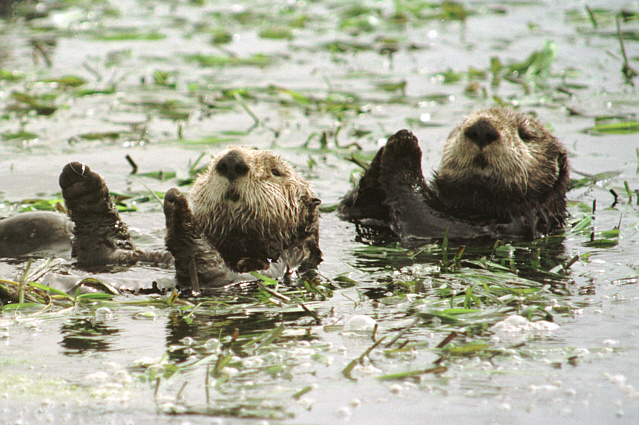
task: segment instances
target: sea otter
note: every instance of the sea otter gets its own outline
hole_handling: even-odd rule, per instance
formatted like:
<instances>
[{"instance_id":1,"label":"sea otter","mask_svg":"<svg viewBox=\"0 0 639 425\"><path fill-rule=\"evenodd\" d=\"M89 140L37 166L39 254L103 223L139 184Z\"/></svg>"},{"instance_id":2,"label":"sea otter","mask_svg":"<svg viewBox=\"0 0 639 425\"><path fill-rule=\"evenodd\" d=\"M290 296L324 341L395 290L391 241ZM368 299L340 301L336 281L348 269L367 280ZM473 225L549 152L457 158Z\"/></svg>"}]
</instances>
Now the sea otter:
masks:
<instances>
[{"instance_id":1,"label":"sea otter","mask_svg":"<svg viewBox=\"0 0 639 425\"><path fill-rule=\"evenodd\" d=\"M423 176L421 165L421 151L416 137L409 130L400 130L378 152L356 187L344 196L338 207L339 217L365 225L388 225L405 245L416 245L443 238L447 228L449 239L465 240L500 237L534 239L560 228L566 223L566 193L569 181L569 168L566 150L545 126L535 118L506 108L490 108L473 113L451 132L444 146L441 164L429 183Z\"/></svg>"},{"instance_id":2,"label":"sea otter","mask_svg":"<svg viewBox=\"0 0 639 425\"><path fill-rule=\"evenodd\" d=\"M73 162L66 165L61 173L59 182L69 215L75 225L72 243L72 256L77 258L78 265L85 268L99 265L138 262L174 262L178 284L181 289L190 288L194 280L202 288L223 286L239 279L239 273L254 271L267 271L273 267L307 270L320 264L318 199L314 196L307 182L279 157L270 152L238 147L231 147L213 159L207 171L198 177L191 192L190 201L176 189L169 190L165 196L164 207L167 229L165 242L167 251L144 251L136 248L131 241L128 231L109 195L108 189L102 177L81 163Z\"/></svg>"}]
</instances>

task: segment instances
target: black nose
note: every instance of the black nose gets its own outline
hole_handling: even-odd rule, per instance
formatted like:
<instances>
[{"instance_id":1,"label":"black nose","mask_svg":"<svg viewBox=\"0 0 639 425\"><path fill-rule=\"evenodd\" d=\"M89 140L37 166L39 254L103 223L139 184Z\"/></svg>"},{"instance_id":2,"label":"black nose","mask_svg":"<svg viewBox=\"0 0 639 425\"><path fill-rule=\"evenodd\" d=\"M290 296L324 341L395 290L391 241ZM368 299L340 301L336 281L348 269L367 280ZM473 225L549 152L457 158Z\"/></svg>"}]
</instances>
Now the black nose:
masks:
<instances>
[{"instance_id":1,"label":"black nose","mask_svg":"<svg viewBox=\"0 0 639 425\"><path fill-rule=\"evenodd\" d=\"M219 160L216 166L216 171L221 175L232 181L237 178L245 175L248 173L249 169L248 165L245 163L238 153L232 151L227 154Z\"/></svg>"},{"instance_id":2,"label":"black nose","mask_svg":"<svg viewBox=\"0 0 639 425\"><path fill-rule=\"evenodd\" d=\"M491 123L486 119L480 119L475 123L471 126L466 129L464 133L466 137L477 145L480 149L486 146L495 141L499 139L499 133Z\"/></svg>"}]
</instances>

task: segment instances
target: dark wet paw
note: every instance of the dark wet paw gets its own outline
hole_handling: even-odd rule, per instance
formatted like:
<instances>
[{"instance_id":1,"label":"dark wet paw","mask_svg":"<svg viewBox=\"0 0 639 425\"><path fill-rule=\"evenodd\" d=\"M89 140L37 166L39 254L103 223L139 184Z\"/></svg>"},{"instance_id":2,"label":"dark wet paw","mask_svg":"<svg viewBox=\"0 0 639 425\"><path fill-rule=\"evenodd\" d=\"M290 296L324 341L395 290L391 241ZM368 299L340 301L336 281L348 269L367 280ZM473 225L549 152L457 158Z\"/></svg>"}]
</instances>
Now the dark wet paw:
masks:
<instances>
[{"instance_id":1,"label":"dark wet paw","mask_svg":"<svg viewBox=\"0 0 639 425\"><path fill-rule=\"evenodd\" d=\"M112 203L109 196L107 187L104 181L100 175L94 172L87 166L78 162L71 162L64 167L59 178L59 184L62 190L63 197L72 219L81 216L92 214L101 214L108 212L112 209Z\"/></svg>"},{"instance_id":2,"label":"dark wet paw","mask_svg":"<svg viewBox=\"0 0 639 425\"><path fill-rule=\"evenodd\" d=\"M253 258L248 257L239 260L233 268L240 273L248 273L246 272L265 270L270 267L270 263L267 259Z\"/></svg>"},{"instance_id":3,"label":"dark wet paw","mask_svg":"<svg viewBox=\"0 0 639 425\"><path fill-rule=\"evenodd\" d=\"M384 152L385 147L381 147L378 151L366 170L359 183L361 187L377 187L379 183L379 179L380 173L381 163Z\"/></svg>"},{"instance_id":4,"label":"dark wet paw","mask_svg":"<svg viewBox=\"0 0 639 425\"><path fill-rule=\"evenodd\" d=\"M417 140L413 133L407 130L401 130L389 138L384 149L384 153L381 162L381 174L392 172L408 172L419 171L421 174L421 159L422 153ZM384 174L379 177L384 179Z\"/></svg>"},{"instance_id":5,"label":"dark wet paw","mask_svg":"<svg viewBox=\"0 0 639 425\"><path fill-rule=\"evenodd\" d=\"M189 207L187 197L176 188L172 188L165 194L164 201L164 211L167 229L176 229L174 230L189 228L193 226L194 220L192 213Z\"/></svg>"},{"instance_id":6,"label":"dark wet paw","mask_svg":"<svg viewBox=\"0 0 639 425\"><path fill-rule=\"evenodd\" d=\"M164 211L167 229L165 241L166 248L174 258L174 263L179 289L187 291L194 290L199 292L201 288L209 288L222 286L231 283L227 275L229 270L217 251L208 241L201 232L195 222L186 197L178 189L172 188L164 196Z\"/></svg>"},{"instance_id":7,"label":"dark wet paw","mask_svg":"<svg viewBox=\"0 0 639 425\"><path fill-rule=\"evenodd\" d=\"M63 192L65 200L73 200L101 190L106 185L100 175L94 172L87 166L78 162L71 162L64 167L59 178L59 184Z\"/></svg>"},{"instance_id":8,"label":"dark wet paw","mask_svg":"<svg viewBox=\"0 0 639 425\"><path fill-rule=\"evenodd\" d=\"M381 159L380 176L380 184L387 187L392 190L392 184L406 184L411 185L423 182L423 175L421 165L422 152L418 145L418 141L412 132L405 130L400 130L394 135L390 137L384 149L383 155Z\"/></svg>"},{"instance_id":9,"label":"dark wet paw","mask_svg":"<svg viewBox=\"0 0 639 425\"><path fill-rule=\"evenodd\" d=\"M166 193L164 199L164 209L167 231L165 241L166 248L174 256L176 263L176 268L181 268L188 271L188 263L193 258L206 257L209 252L215 251L206 240L196 225L186 197L177 189L173 188Z\"/></svg>"},{"instance_id":10,"label":"dark wet paw","mask_svg":"<svg viewBox=\"0 0 639 425\"><path fill-rule=\"evenodd\" d=\"M351 220L358 220L366 218L374 218L384 220L388 214L384 202L386 195L381 187L379 179L384 147L381 147L378 151L374 158L359 181L356 187L345 195L338 206L338 213L342 219Z\"/></svg>"},{"instance_id":11,"label":"dark wet paw","mask_svg":"<svg viewBox=\"0 0 639 425\"><path fill-rule=\"evenodd\" d=\"M111 263L128 263L137 261L143 253L135 248L131 241L126 224L121 221L118 211L111 199L106 184L100 175L94 172L86 165L76 162L71 162L64 167L60 176L59 182L69 215L75 225L72 246L72 256L76 257L79 264L86 266Z\"/></svg>"}]
</instances>

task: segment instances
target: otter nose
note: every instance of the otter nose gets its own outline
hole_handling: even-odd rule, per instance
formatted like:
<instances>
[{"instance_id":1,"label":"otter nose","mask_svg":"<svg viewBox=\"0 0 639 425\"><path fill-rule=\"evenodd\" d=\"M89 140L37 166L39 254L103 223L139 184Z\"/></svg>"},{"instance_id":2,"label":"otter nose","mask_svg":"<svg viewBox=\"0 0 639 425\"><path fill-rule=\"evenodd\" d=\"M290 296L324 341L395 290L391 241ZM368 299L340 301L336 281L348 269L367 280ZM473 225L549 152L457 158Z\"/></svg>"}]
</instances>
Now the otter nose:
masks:
<instances>
[{"instance_id":1,"label":"otter nose","mask_svg":"<svg viewBox=\"0 0 639 425\"><path fill-rule=\"evenodd\" d=\"M495 141L499 139L499 133L491 123L486 119L480 119L472 125L466 129L464 133L466 137L477 145L480 149L490 144Z\"/></svg>"},{"instance_id":2,"label":"otter nose","mask_svg":"<svg viewBox=\"0 0 639 425\"><path fill-rule=\"evenodd\" d=\"M248 165L246 164L237 152L230 152L219 160L216 166L216 171L221 175L232 181L237 178L245 175L248 173L249 169Z\"/></svg>"}]
</instances>

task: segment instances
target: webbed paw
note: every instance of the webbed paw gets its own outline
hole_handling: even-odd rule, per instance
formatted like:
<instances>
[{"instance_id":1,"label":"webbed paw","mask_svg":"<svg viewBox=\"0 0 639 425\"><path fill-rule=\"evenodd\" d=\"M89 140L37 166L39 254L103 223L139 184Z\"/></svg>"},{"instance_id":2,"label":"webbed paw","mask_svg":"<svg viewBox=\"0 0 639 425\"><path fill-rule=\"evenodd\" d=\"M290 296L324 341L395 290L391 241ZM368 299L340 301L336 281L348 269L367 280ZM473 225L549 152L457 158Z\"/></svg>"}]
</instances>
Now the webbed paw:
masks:
<instances>
[{"instance_id":1,"label":"webbed paw","mask_svg":"<svg viewBox=\"0 0 639 425\"><path fill-rule=\"evenodd\" d=\"M80 217L93 214L99 214L109 211L113 208L106 184L100 175L94 172L87 166L78 162L72 162L65 165L59 178L59 184L62 190L63 197L71 218L75 220L75 215Z\"/></svg>"},{"instance_id":2,"label":"webbed paw","mask_svg":"<svg viewBox=\"0 0 639 425\"><path fill-rule=\"evenodd\" d=\"M164 195L164 211L167 229L165 241L166 248L173 256L177 279L180 289L184 290L189 288L198 291L202 288L218 287L229 283L227 276L228 268L215 248L210 245L195 222L186 197L178 189L172 188Z\"/></svg>"},{"instance_id":3,"label":"webbed paw","mask_svg":"<svg viewBox=\"0 0 639 425\"><path fill-rule=\"evenodd\" d=\"M193 228L194 224L194 218L189 206L188 201L185 195L181 193L178 189L172 188L165 194L164 201L164 211L167 228L175 232Z\"/></svg>"}]
</instances>

